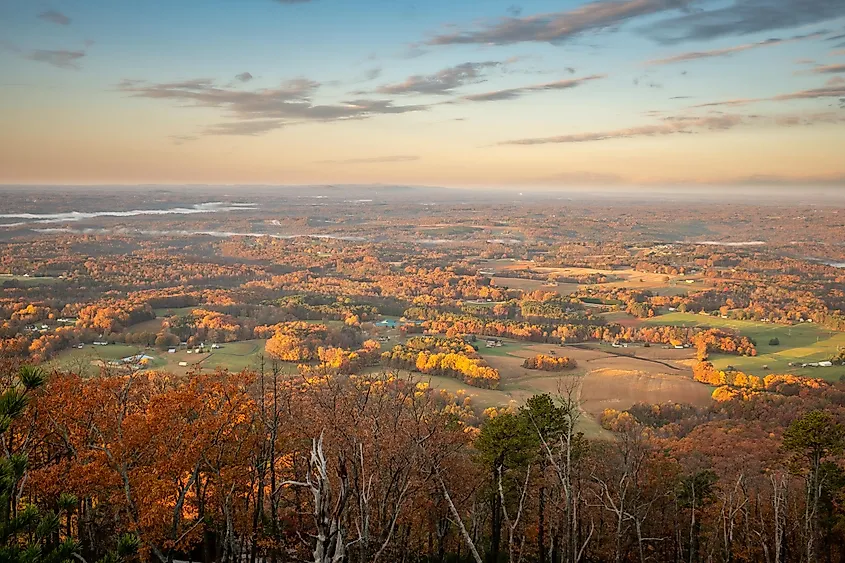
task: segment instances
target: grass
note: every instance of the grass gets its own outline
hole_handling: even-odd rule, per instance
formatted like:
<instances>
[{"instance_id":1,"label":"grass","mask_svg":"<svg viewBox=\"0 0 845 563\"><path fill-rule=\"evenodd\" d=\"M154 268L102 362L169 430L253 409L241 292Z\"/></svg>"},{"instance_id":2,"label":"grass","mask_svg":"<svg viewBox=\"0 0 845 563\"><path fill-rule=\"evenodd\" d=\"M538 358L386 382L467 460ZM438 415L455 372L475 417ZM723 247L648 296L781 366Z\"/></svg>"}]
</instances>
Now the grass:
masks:
<instances>
[{"instance_id":1,"label":"grass","mask_svg":"<svg viewBox=\"0 0 845 563\"><path fill-rule=\"evenodd\" d=\"M529 382L510 382L503 381L499 389L495 390L481 388L470 386L454 378L430 375L413 372L413 376L417 381L429 383L432 389L442 389L452 394L471 398L474 410L480 411L489 407L506 407L512 404L519 406L523 405L526 399L536 394L550 392L554 394L556 386L549 387L551 382L559 380L559 374L548 374L544 377L538 376L538 380L543 379L548 385L531 386ZM608 435L593 417L583 412L576 428L590 438L596 438ZM409 372L400 369L399 377L406 377ZM371 373L381 372L382 368L372 368Z\"/></svg>"},{"instance_id":2,"label":"grass","mask_svg":"<svg viewBox=\"0 0 845 563\"><path fill-rule=\"evenodd\" d=\"M185 316L189 315L194 310L203 306L196 306L176 308L158 308L154 310L156 317Z\"/></svg>"},{"instance_id":3,"label":"grass","mask_svg":"<svg viewBox=\"0 0 845 563\"><path fill-rule=\"evenodd\" d=\"M158 318L145 321L132 325L126 329L126 332L131 334L143 332L147 332L158 333L162 327L163 317L158 317Z\"/></svg>"},{"instance_id":4,"label":"grass","mask_svg":"<svg viewBox=\"0 0 845 563\"><path fill-rule=\"evenodd\" d=\"M92 364L99 359L106 362L140 354L147 354L156 358L157 354L138 346L133 345L115 344L114 345L102 346L85 345L83 349L74 348L62 351L46 364L50 369L79 371L81 375L87 375L93 373L97 368ZM154 361L151 368L158 362Z\"/></svg>"},{"instance_id":5,"label":"grass","mask_svg":"<svg viewBox=\"0 0 845 563\"><path fill-rule=\"evenodd\" d=\"M506 340L500 339L503 345L500 347L486 347L484 336L479 338L474 344L478 347L478 354L483 357L490 356L507 356L515 352L519 351L531 344L513 340ZM550 345L550 349L552 349L552 345Z\"/></svg>"},{"instance_id":6,"label":"grass","mask_svg":"<svg viewBox=\"0 0 845 563\"><path fill-rule=\"evenodd\" d=\"M202 364L203 368L208 368L213 369L219 367L233 371L240 371L244 369L257 367L261 357L264 353L265 340L251 340L221 344L221 348L214 351L203 360Z\"/></svg>"},{"instance_id":7,"label":"grass","mask_svg":"<svg viewBox=\"0 0 845 563\"><path fill-rule=\"evenodd\" d=\"M52 285L60 281L58 278L49 276L28 276L9 274L0 274L0 289L4 281L14 281L23 286L48 285Z\"/></svg>"},{"instance_id":8,"label":"grass","mask_svg":"<svg viewBox=\"0 0 845 563\"><path fill-rule=\"evenodd\" d=\"M762 376L772 373L788 373L808 377L818 377L833 381L845 374L845 367L810 368L790 367L789 363L808 363L826 360L837 354L839 348L845 347L845 333L830 331L812 323L803 323L793 326L737 320L686 313L671 313L646 320L646 324L659 325L709 327L732 329L744 336L751 338L756 342L758 355L754 357L747 357L719 354L712 354L711 359L715 367L723 369L730 365L744 372ZM781 344L770 347L769 341L776 337Z\"/></svg>"},{"instance_id":9,"label":"grass","mask_svg":"<svg viewBox=\"0 0 845 563\"><path fill-rule=\"evenodd\" d=\"M204 369L214 370L218 368L239 371L250 368L257 368L260 364L260 359L264 352L265 340L250 340L223 344L220 349L215 350L209 354L189 354L183 349L171 354L166 351L150 349L132 345L116 344L105 346L97 346L87 345L82 349L75 348L63 351L49 363L50 367L57 369L70 369L83 370L90 374L94 368L93 362L100 360L108 362L143 353L154 358L148 365L148 369L157 369L180 374L194 368L198 364ZM179 362L187 362L189 366L179 366ZM291 373L295 370L296 366L290 363ZM287 371L287 364L283 364L283 371Z\"/></svg>"}]
</instances>

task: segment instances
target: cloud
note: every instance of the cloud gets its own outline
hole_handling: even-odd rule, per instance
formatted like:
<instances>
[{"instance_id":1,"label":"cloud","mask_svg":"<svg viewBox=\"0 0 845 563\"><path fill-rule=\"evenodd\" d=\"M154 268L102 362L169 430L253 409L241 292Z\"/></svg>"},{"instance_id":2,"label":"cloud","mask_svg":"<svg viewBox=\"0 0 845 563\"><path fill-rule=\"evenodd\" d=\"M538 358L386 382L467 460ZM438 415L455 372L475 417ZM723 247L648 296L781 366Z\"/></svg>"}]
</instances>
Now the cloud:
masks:
<instances>
[{"instance_id":1,"label":"cloud","mask_svg":"<svg viewBox=\"0 0 845 563\"><path fill-rule=\"evenodd\" d=\"M517 17L521 15L522 11L523 11L521 6L516 5L512 5L508 7L506 11L509 15L513 17Z\"/></svg>"},{"instance_id":2,"label":"cloud","mask_svg":"<svg viewBox=\"0 0 845 563\"><path fill-rule=\"evenodd\" d=\"M845 85L845 78L837 76L830 79L826 82L826 86L832 86Z\"/></svg>"},{"instance_id":3,"label":"cloud","mask_svg":"<svg viewBox=\"0 0 845 563\"><path fill-rule=\"evenodd\" d=\"M310 2L312 0L272 0L277 3L282 4L297 4Z\"/></svg>"},{"instance_id":4,"label":"cloud","mask_svg":"<svg viewBox=\"0 0 845 563\"><path fill-rule=\"evenodd\" d=\"M67 16L59 11L53 10L48 10L39 14L37 17L45 21L59 25L67 26L71 23L71 19Z\"/></svg>"},{"instance_id":5,"label":"cloud","mask_svg":"<svg viewBox=\"0 0 845 563\"><path fill-rule=\"evenodd\" d=\"M836 74L845 73L845 64L830 64L832 65L820 66L814 68L809 71L815 74Z\"/></svg>"},{"instance_id":6,"label":"cloud","mask_svg":"<svg viewBox=\"0 0 845 563\"><path fill-rule=\"evenodd\" d=\"M634 18L683 7L686 0L607 0L589 3L569 11L556 12L520 17L508 17L487 23L474 30L450 32L438 35L426 42L430 45L470 44L485 44L502 45L526 42L543 42L558 44L585 32L619 25Z\"/></svg>"},{"instance_id":7,"label":"cloud","mask_svg":"<svg viewBox=\"0 0 845 563\"><path fill-rule=\"evenodd\" d=\"M179 145L189 142L195 141L199 139L199 137L192 135L172 135L169 137L173 142L174 144Z\"/></svg>"},{"instance_id":8,"label":"cloud","mask_svg":"<svg viewBox=\"0 0 845 563\"><path fill-rule=\"evenodd\" d=\"M327 160L315 161L319 164L357 164L380 163L391 163L408 162L420 160L420 157L415 155L389 155L387 156L365 158L359 158L336 160Z\"/></svg>"},{"instance_id":9,"label":"cloud","mask_svg":"<svg viewBox=\"0 0 845 563\"><path fill-rule=\"evenodd\" d=\"M547 137L518 139L501 142L497 145L529 145L575 143L591 142L623 138L660 136L682 133L691 133L697 130L724 130L732 128L743 122L743 117L738 115L719 115L694 118L678 117L667 118L661 123L630 128Z\"/></svg>"},{"instance_id":10,"label":"cloud","mask_svg":"<svg viewBox=\"0 0 845 563\"><path fill-rule=\"evenodd\" d=\"M840 98L845 97L845 88L836 86L832 87L826 86L824 87L806 90L775 96L767 99L773 101L782 101L802 99Z\"/></svg>"},{"instance_id":11,"label":"cloud","mask_svg":"<svg viewBox=\"0 0 845 563\"><path fill-rule=\"evenodd\" d=\"M203 132L210 135L256 135L291 124L309 122L327 122L369 118L377 115L398 114L428 110L428 105L394 105L391 100L375 99L354 99L332 104L315 104L313 98L321 84L305 79L291 80L274 89L237 90L219 86L211 79L198 78L179 82L163 83L149 83L132 80L124 80L117 86L119 90L133 97L177 102L188 106L220 109L224 116L235 120L213 125Z\"/></svg>"},{"instance_id":12,"label":"cloud","mask_svg":"<svg viewBox=\"0 0 845 563\"><path fill-rule=\"evenodd\" d=\"M794 28L836 19L845 15L845 3L840 0L734 0L715 9L700 9L653 23L642 30L649 38L664 44L675 44L688 41L698 41L730 36L740 36L777 30Z\"/></svg>"},{"instance_id":13,"label":"cloud","mask_svg":"<svg viewBox=\"0 0 845 563\"><path fill-rule=\"evenodd\" d=\"M701 59L717 57L723 57L746 51L763 47L773 46L797 41L821 37L825 32L821 31L808 34L796 36L788 38L772 38L757 42L712 50L688 52L664 58L647 61L645 65L651 66L656 65L664 65Z\"/></svg>"},{"instance_id":14,"label":"cloud","mask_svg":"<svg viewBox=\"0 0 845 563\"><path fill-rule=\"evenodd\" d=\"M837 185L845 183L845 176L835 174L824 176L785 176L761 174L747 176L724 178L717 183L731 185L753 185L757 184L768 185L796 185L805 186L809 184L818 185Z\"/></svg>"},{"instance_id":15,"label":"cloud","mask_svg":"<svg viewBox=\"0 0 845 563\"><path fill-rule=\"evenodd\" d=\"M459 100L474 102L479 102L509 100L517 98L529 93L544 91L559 90L564 90L577 87L587 82L604 78L607 75L590 75L590 76L547 83L514 88L505 89L464 96Z\"/></svg>"},{"instance_id":16,"label":"cloud","mask_svg":"<svg viewBox=\"0 0 845 563\"><path fill-rule=\"evenodd\" d=\"M845 49L840 49L842 50L836 50L831 52L830 55L833 56L840 56L845 55Z\"/></svg>"},{"instance_id":17,"label":"cloud","mask_svg":"<svg viewBox=\"0 0 845 563\"><path fill-rule=\"evenodd\" d=\"M374 80L380 76L383 70L379 67L377 67L366 71L364 75L364 80L369 81Z\"/></svg>"},{"instance_id":18,"label":"cloud","mask_svg":"<svg viewBox=\"0 0 845 563\"><path fill-rule=\"evenodd\" d=\"M546 137L517 139L500 142L496 145L531 145L577 143L592 142L640 137L654 137L679 134L693 134L705 131L724 131L752 123L766 123L778 126L803 126L821 123L845 123L845 116L837 112L821 112L804 114L783 114L770 116L731 114L718 113L713 115L699 116L692 115L684 116L669 116L654 124L620 129Z\"/></svg>"},{"instance_id":19,"label":"cloud","mask_svg":"<svg viewBox=\"0 0 845 563\"><path fill-rule=\"evenodd\" d=\"M499 67L505 63L494 61L487 61L485 62L468 62L444 69L432 75L414 75L400 83L384 85L378 88L377 92L385 94L429 94L442 95L449 94L455 89L464 85L483 81L482 76L487 69Z\"/></svg>"},{"instance_id":20,"label":"cloud","mask_svg":"<svg viewBox=\"0 0 845 563\"><path fill-rule=\"evenodd\" d=\"M285 126L285 122L277 119L269 119L267 120L257 120L226 122L215 124L208 127L203 130L203 135L216 136L257 136L281 128Z\"/></svg>"},{"instance_id":21,"label":"cloud","mask_svg":"<svg viewBox=\"0 0 845 563\"><path fill-rule=\"evenodd\" d=\"M557 174L538 179L539 181L548 182L558 182L570 184L593 185L604 185L621 183L625 180L619 175L606 173L587 171L567 171Z\"/></svg>"},{"instance_id":22,"label":"cloud","mask_svg":"<svg viewBox=\"0 0 845 563\"><path fill-rule=\"evenodd\" d=\"M34 50L24 57L33 61L49 64L58 68L79 70L77 61L87 55L84 51L50 50Z\"/></svg>"},{"instance_id":23,"label":"cloud","mask_svg":"<svg viewBox=\"0 0 845 563\"><path fill-rule=\"evenodd\" d=\"M412 44L406 47L404 52L399 55L401 58L408 59L413 59L421 57L429 53L429 51L420 47L420 45L416 44Z\"/></svg>"},{"instance_id":24,"label":"cloud","mask_svg":"<svg viewBox=\"0 0 845 563\"><path fill-rule=\"evenodd\" d=\"M235 76L236 80L240 82L245 83L250 81L255 77L248 72L244 72Z\"/></svg>"},{"instance_id":25,"label":"cloud","mask_svg":"<svg viewBox=\"0 0 845 563\"><path fill-rule=\"evenodd\" d=\"M694 108L704 108L726 106L742 106L760 102L771 101L785 101L811 99L840 98L845 98L845 89L837 84L832 84L828 82L827 86L805 90L764 98L743 98L705 103L692 106ZM837 65L830 65L831 68Z\"/></svg>"}]
</instances>

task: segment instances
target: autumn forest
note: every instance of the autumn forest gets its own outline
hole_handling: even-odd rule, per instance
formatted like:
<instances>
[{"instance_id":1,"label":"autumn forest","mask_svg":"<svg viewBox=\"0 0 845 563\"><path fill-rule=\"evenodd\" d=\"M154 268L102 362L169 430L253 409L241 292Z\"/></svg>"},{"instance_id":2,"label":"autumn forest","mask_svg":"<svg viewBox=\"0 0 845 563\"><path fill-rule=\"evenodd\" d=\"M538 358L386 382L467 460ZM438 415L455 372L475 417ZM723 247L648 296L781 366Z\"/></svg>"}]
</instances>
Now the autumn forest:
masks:
<instances>
[{"instance_id":1,"label":"autumn forest","mask_svg":"<svg viewBox=\"0 0 845 563\"><path fill-rule=\"evenodd\" d=\"M0 234L0 562L203 563L391 563L788 562L845 561L845 216L836 205L698 200L622 200L616 197L492 194L460 190L371 187L292 189L178 188L130 189L5 187Z\"/></svg>"}]
</instances>

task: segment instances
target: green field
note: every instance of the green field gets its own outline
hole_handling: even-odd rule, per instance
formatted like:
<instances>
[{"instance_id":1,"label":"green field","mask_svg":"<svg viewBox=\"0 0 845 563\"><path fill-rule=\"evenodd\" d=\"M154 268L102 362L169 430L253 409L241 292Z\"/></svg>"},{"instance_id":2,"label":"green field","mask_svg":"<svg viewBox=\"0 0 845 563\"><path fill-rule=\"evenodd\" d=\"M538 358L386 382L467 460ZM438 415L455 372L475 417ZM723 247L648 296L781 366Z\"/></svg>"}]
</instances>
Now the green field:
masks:
<instances>
[{"instance_id":1,"label":"green field","mask_svg":"<svg viewBox=\"0 0 845 563\"><path fill-rule=\"evenodd\" d=\"M754 357L744 357L729 355L714 354L711 359L717 368L723 369L730 365L744 372L762 376L772 373L789 373L802 376L822 378L833 381L845 374L845 367L810 368L790 367L789 363L806 363L826 360L837 354L840 348L845 348L845 333L827 330L812 323L804 323L793 326L727 319L687 313L671 313L646 320L645 324L680 326L693 326L731 329L754 340L757 344L758 355ZM769 346L769 340L776 337L781 343L777 346Z\"/></svg>"},{"instance_id":2,"label":"green field","mask_svg":"<svg viewBox=\"0 0 845 563\"><path fill-rule=\"evenodd\" d=\"M196 306L191 307L171 308L159 308L153 310L156 315L156 317L185 316L189 315L194 309L201 308L201 306Z\"/></svg>"},{"instance_id":3,"label":"green field","mask_svg":"<svg viewBox=\"0 0 845 563\"><path fill-rule=\"evenodd\" d=\"M500 339L503 345L500 347L492 347L488 348L486 345L486 340L484 337L480 337L473 344L478 347L478 354L483 357L492 356L507 356L523 349L532 343L521 342L514 340L510 340ZM550 349L552 349L554 345L550 345Z\"/></svg>"},{"instance_id":4,"label":"green field","mask_svg":"<svg viewBox=\"0 0 845 563\"><path fill-rule=\"evenodd\" d=\"M260 359L264 352L265 340L249 340L245 341L221 344L221 348L206 356L202 363L202 367L208 369L214 369L219 367L233 371L240 371L244 369L258 367L260 364Z\"/></svg>"},{"instance_id":5,"label":"green field","mask_svg":"<svg viewBox=\"0 0 845 563\"><path fill-rule=\"evenodd\" d=\"M80 375L89 375L98 372L99 368L93 364L99 360L106 362L140 354L145 354L156 357L156 353L135 345L114 344L106 346L85 345L82 349L74 348L63 351L47 363L48 369L69 370L80 373ZM154 361L151 367L158 363Z\"/></svg>"},{"instance_id":6,"label":"green field","mask_svg":"<svg viewBox=\"0 0 845 563\"><path fill-rule=\"evenodd\" d=\"M82 349L75 348L63 351L47 364L50 369L69 369L81 372L86 375L96 372L98 368L95 364L99 359L106 362L140 354L145 354L154 358L148 365L148 369L156 369L170 371L174 373L184 373L199 366L205 369L213 370L219 367L233 371L239 371L249 368L259 368L260 359L264 352L264 340L250 340L239 342L221 344L221 348L208 354L189 354L183 349L171 354L165 351L121 344L102 346L87 345ZM179 366L179 362L187 362L189 367ZM293 371L297 367L291 364Z\"/></svg>"},{"instance_id":7,"label":"green field","mask_svg":"<svg viewBox=\"0 0 845 563\"><path fill-rule=\"evenodd\" d=\"M550 393L555 396L557 388L555 383L563 377L570 377L557 374L544 374L536 376L532 381L511 382L503 381L499 389L495 390L470 386L459 380L450 377L430 375L398 369L398 377L408 377L409 372L416 381L429 383L431 389L441 389L453 394L471 398L473 409L477 411L492 407L522 406L531 395L543 393ZM597 438L607 435L595 419L586 412L581 417L577 426L578 431L582 432L589 438ZM370 368L369 373L381 373L383 368ZM579 377L573 373L569 375Z\"/></svg>"},{"instance_id":8,"label":"green field","mask_svg":"<svg viewBox=\"0 0 845 563\"><path fill-rule=\"evenodd\" d=\"M2 288L3 283L6 281L14 281L22 286L51 285L61 281L57 278L48 276L28 276L9 274L0 274L0 288Z\"/></svg>"}]
</instances>

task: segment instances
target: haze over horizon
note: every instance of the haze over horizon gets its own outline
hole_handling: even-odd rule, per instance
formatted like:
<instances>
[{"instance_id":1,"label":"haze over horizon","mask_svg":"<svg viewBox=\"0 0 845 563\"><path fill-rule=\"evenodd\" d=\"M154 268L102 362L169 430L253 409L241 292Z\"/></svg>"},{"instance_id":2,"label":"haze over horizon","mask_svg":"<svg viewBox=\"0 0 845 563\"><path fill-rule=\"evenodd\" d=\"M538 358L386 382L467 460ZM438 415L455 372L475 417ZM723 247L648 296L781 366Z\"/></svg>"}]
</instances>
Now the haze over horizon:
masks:
<instances>
[{"instance_id":1,"label":"haze over horizon","mask_svg":"<svg viewBox=\"0 0 845 563\"><path fill-rule=\"evenodd\" d=\"M245 3L154 0L140 5L92 0L65 0L43 3L8 2L0 5L0 124L0 184L248 184L271 185L378 184L534 189L574 187L657 190L688 185L693 192L707 185L751 185L788 193L790 185L845 186L845 3L840 0L767 0L445 1L252 0Z\"/></svg>"}]
</instances>

